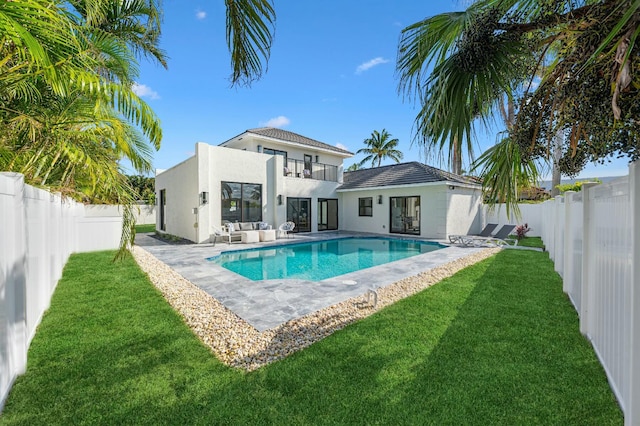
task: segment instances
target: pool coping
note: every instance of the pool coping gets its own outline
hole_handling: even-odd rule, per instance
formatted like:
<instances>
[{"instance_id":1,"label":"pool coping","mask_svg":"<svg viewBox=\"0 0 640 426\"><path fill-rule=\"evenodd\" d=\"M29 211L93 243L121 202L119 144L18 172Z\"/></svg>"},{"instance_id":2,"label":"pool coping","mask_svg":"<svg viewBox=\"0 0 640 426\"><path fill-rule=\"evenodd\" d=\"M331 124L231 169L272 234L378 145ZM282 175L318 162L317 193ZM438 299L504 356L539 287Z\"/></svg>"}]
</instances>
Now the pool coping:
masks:
<instances>
[{"instance_id":1,"label":"pool coping","mask_svg":"<svg viewBox=\"0 0 640 426\"><path fill-rule=\"evenodd\" d=\"M228 250L237 251L239 246L218 243L214 247L211 243L186 245L156 244L150 243L141 236L135 240L138 245L195 285L203 290L259 331L264 331L278 326L286 322L352 298L365 295L369 290L376 290L433 268L479 252L482 248L450 246L442 249L316 282L296 279L283 279L252 281L222 267L206 259ZM298 235L289 239L281 239L268 243L242 244L242 249L258 248L311 241L352 237L379 237L392 238L396 236L360 233L326 232L322 233ZM404 236L397 239L406 239L436 242L445 245L445 241Z\"/></svg>"}]
</instances>

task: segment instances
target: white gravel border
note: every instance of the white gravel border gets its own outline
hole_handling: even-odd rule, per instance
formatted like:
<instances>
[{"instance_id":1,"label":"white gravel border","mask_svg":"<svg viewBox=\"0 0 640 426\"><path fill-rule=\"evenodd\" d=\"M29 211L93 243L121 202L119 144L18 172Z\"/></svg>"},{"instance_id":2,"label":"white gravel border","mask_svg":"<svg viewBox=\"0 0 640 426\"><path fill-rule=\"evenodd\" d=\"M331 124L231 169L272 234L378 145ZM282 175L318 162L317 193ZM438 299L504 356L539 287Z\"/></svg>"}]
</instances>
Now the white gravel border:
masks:
<instances>
[{"instance_id":1,"label":"white gravel border","mask_svg":"<svg viewBox=\"0 0 640 426\"><path fill-rule=\"evenodd\" d=\"M375 307L370 303L366 295L349 299L321 310L287 322L275 328L260 332L236 315L217 300L187 280L141 247L135 245L131 251L140 268L147 273L154 286L159 289L169 303L184 319L187 324L204 344L226 365L251 371L283 358L337 331L358 320L366 317L388 305L414 294L465 268L491 256L498 252L500 248L489 248L468 256L431 269L412 277L406 278L382 288L377 289L377 303Z\"/></svg>"}]
</instances>

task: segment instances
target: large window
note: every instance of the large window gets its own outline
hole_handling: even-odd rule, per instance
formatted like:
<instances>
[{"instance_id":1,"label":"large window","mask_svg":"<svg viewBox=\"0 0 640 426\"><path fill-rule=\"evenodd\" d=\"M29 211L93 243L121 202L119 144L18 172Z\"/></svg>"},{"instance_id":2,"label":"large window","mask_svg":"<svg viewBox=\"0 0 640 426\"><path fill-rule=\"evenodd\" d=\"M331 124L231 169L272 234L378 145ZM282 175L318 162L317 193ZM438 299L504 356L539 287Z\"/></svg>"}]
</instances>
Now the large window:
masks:
<instances>
[{"instance_id":1,"label":"large window","mask_svg":"<svg viewBox=\"0 0 640 426\"><path fill-rule=\"evenodd\" d=\"M373 198L371 197L366 197L364 198L359 198L359 216L372 216L372 212Z\"/></svg>"},{"instance_id":2,"label":"large window","mask_svg":"<svg viewBox=\"0 0 640 426\"><path fill-rule=\"evenodd\" d=\"M240 183L232 182L221 182L222 217L222 221L237 222L255 222L262 221L262 188L261 184Z\"/></svg>"}]
</instances>

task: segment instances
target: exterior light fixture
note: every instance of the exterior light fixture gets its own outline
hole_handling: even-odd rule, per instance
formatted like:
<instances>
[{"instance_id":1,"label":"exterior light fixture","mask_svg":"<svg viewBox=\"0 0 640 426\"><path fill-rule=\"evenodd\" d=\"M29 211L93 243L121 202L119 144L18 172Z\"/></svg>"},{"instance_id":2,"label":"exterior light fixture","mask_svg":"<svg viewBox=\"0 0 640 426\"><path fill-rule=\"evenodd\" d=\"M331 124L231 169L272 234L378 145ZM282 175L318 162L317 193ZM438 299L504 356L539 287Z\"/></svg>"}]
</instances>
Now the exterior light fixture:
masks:
<instances>
[{"instance_id":1,"label":"exterior light fixture","mask_svg":"<svg viewBox=\"0 0 640 426\"><path fill-rule=\"evenodd\" d=\"M207 204L208 202L208 192L201 192L200 195L200 204L203 205Z\"/></svg>"},{"instance_id":2,"label":"exterior light fixture","mask_svg":"<svg viewBox=\"0 0 640 426\"><path fill-rule=\"evenodd\" d=\"M258 153L262 153L263 152L263 148L262 145L257 145L257 151Z\"/></svg>"},{"instance_id":3,"label":"exterior light fixture","mask_svg":"<svg viewBox=\"0 0 640 426\"><path fill-rule=\"evenodd\" d=\"M280 193L277 197L277 199L278 205L282 205L283 203L283 197Z\"/></svg>"},{"instance_id":4,"label":"exterior light fixture","mask_svg":"<svg viewBox=\"0 0 640 426\"><path fill-rule=\"evenodd\" d=\"M377 201L378 199L378 204L383 204L383 197L382 195L378 195Z\"/></svg>"}]
</instances>

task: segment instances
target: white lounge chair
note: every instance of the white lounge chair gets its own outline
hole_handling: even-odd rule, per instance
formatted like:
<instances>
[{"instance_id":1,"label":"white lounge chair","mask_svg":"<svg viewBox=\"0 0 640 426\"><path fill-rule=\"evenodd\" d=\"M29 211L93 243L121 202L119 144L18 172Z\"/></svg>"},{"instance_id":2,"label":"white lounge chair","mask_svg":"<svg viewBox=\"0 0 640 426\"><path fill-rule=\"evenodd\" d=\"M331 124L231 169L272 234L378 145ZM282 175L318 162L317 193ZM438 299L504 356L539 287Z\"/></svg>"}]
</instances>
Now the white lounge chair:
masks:
<instances>
[{"instance_id":1,"label":"white lounge chair","mask_svg":"<svg viewBox=\"0 0 640 426\"><path fill-rule=\"evenodd\" d=\"M284 234L284 236L289 237L291 231L293 231L295 227L295 223L291 221L287 221L279 226L278 229L279 233L279 237L282 238Z\"/></svg>"}]
</instances>

